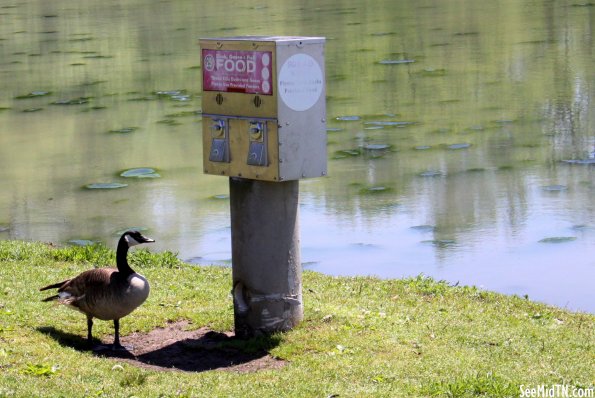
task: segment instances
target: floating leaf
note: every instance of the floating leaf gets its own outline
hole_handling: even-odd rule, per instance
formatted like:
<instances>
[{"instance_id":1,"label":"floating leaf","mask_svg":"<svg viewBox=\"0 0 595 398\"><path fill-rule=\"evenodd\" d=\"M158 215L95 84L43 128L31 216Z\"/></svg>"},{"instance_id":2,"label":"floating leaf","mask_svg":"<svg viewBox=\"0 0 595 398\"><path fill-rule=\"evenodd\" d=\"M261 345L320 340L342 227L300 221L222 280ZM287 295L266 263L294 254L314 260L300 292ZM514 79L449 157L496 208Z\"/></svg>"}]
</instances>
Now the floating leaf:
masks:
<instances>
[{"instance_id":1,"label":"floating leaf","mask_svg":"<svg viewBox=\"0 0 595 398\"><path fill-rule=\"evenodd\" d=\"M539 243L564 243L574 241L578 238L569 236L567 237L550 237L539 240Z\"/></svg>"},{"instance_id":2,"label":"floating leaf","mask_svg":"<svg viewBox=\"0 0 595 398\"><path fill-rule=\"evenodd\" d=\"M180 112L179 112L171 114L168 114L164 117L171 118L175 118L193 116L199 116L201 115L201 111L182 111Z\"/></svg>"},{"instance_id":3,"label":"floating leaf","mask_svg":"<svg viewBox=\"0 0 595 398\"><path fill-rule=\"evenodd\" d=\"M415 124L415 122L407 121L367 121L369 122L364 122L364 125L368 125L386 127L401 127Z\"/></svg>"},{"instance_id":4,"label":"floating leaf","mask_svg":"<svg viewBox=\"0 0 595 398\"><path fill-rule=\"evenodd\" d=\"M83 58L92 59L106 59L113 58L113 56L106 55L102 55L97 54L93 55L88 55L83 57Z\"/></svg>"},{"instance_id":5,"label":"floating leaf","mask_svg":"<svg viewBox=\"0 0 595 398\"><path fill-rule=\"evenodd\" d=\"M191 100L191 96L189 94L188 95L186 90L168 90L164 91L157 91L153 93L159 98L169 98L170 100L177 101L187 101Z\"/></svg>"},{"instance_id":6,"label":"floating leaf","mask_svg":"<svg viewBox=\"0 0 595 398\"><path fill-rule=\"evenodd\" d=\"M585 224L581 224L579 225L575 225L570 229L577 231L587 231L592 229L594 228L590 226ZM1 228L0 226L0 230L1 232Z\"/></svg>"},{"instance_id":7,"label":"floating leaf","mask_svg":"<svg viewBox=\"0 0 595 398\"><path fill-rule=\"evenodd\" d=\"M567 186L561 185L548 185L550 186L545 186L541 188L545 191L552 192L557 192L564 191L568 189Z\"/></svg>"},{"instance_id":8,"label":"floating leaf","mask_svg":"<svg viewBox=\"0 0 595 398\"><path fill-rule=\"evenodd\" d=\"M413 226L409 228L420 232L434 232L436 229L436 227L432 225L416 225L418 226Z\"/></svg>"},{"instance_id":9,"label":"floating leaf","mask_svg":"<svg viewBox=\"0 0 595 398\"><path fill-rule=\"evenodd\" d=\"M364 148L365 149L369 151L380 151L387 150L391 148L391 146L387 144L367 144L369 145L365 145Z\"/></svg>"},{"instance_id":10,"label":"floating leaf","mask_svg":"<svg viewBox=\"0 0 595 398\"><path fill-rule=\"evenodd\" d=\"M374 36L378 37L394 35L397 34L394 32L375 32L370 34L372 35L370 36Z\"/></svg>"},{"instance_id":11,"label":"floating leaf","mask_svg":"<svg viewBox=\"0 0 595 398\"><path fill-rule=\"evenodd\" d=\"M139 127L123 127L125 128L110 130L109 133L126 134L131 133L139 129Z\"/></svg>"},{"instance_id":12,"label":"floating leaf","mask_svg":"<svg viewBox=\"0 0 595 398\"><path fill-rule=\"evenodd\" d=\"M161 177L156 171L155 169L149 168L134 168L123 171L120 175L121 177L130 178L157 178Z\"/></svg>"},{"instance_id":13,"label":"floating leaf","mask_svg":"<svg viewBox=\"0 0 595 398\"><path fill-rule=\"evenodd\" d=\"M27 99L45 96L52 94L48 91L34 91L25 95L21 95L14 98L16 99Z\"/></svg>"},{"instance_id":14,"label":"floating leaf","mask_svg":"<svg viewBox=\"0 0 595 398\"><path fill-rule=\"evenodd\" d=\"M585 159L567 160L563 160L564 163L578 165L595 165L595 158L588 158L590 159Z\"/></svg>"},{"instance_id":15,"label":"floating leaf","mask_svg":"<svg viewBox=\"0 0 595 398\"><path fill-rule=\"evenodd\" d=\"M76 246L82 246L80 247L89 246L95 244L95 242L91 240L83 239L72 239L74 240L70 240L66 243Z\"/></svg>"},{"instance_id":16,"label":"floating leaf","mask_svg":"<svg viewBox=\"0 0 595 398\"><path fill-rule=\"evenodd\" d=\"M422 241L422 243L431 244L437 247L443 248L452 246L456 244L456 241L451 239L436 239L434 240L428 240Z\"/></svg>"},{"instance_id":17,"label":"floating leaf","mask_svg":"<svg viewBox=\"0 0 595 398\"><path fill-rule=\"evenodd\" d=\"M423 76L432 77L438 77L445 76L446 74L446 69L440 68L436 69L432 68L425 68L419 73Z\"/></svg>"},{"instance_id":18,"label":"floating leaf","mask_svg":"<svg viewBox=\"0 0 595 398\"><path fill-rule=\"evenodd\" d=\"M159 124L162 124L170 126L175 126L183 124L174 119L163 119L156 122Z\"/></svg>"},{"instance_id":19,"label":"floating leaf","mask_svg":"<svg viewBox=\"0 0 595 398\"><path fill-rule=\"evenodd\" d=\"M387 60L383 60L379 61L379 64L385 65L389 65L408 64L413 63L416 61L412 59L385 59Z\"/></svg>"},{"instance_id":20,"label":"floating leaf","mask_svg":"<svg viewBox=\"0 0 595 398\"><path fill-rule=\"evenodd\" d=\"M128 101L138 101L136 102L150 101L155 100L155 97L151 96L144 96L140 97L137 97L128 99Z\"/></svg>"},{"instance_id":21,"label":"floating leaf","mask_svg":"<svg viewBox=\"0 0 595 398\"><path fill-rule=\"evenodd\" d=\"M339 150L335 152L335 154L343 157L347 157L348 156L353 157L358 156L362 154L361 150L358 147L357 149L353 149Z\"/></svg>"},{"instance_id":22,"label":"floating leaf","mask_svg":"<svg viewBox=\"0 0 595 398\"><path fill-rule=\"evenodd\" d=\"M336 118L336 120L343 121L357 121L361 120L361 118L360 116L352 115L348 115L344 116L340 116Z\"/></svg>"},{"instance_id":23,"label":"floating leaf","mask_svg":"<svg viewBox=\"0 0 595 398\"><path fill-rule=\"evenodd\" d=\"M431 146L427 145L420 145L422 146L417 146L413 148L416 150L426 150L431 149Z\"/></svg>"},{"instance_id":24,"label":"floating leaf","mask_svg":"<svg viewBox=\"0 0 595 398\"><path fill-rule=\"evenodd\" d=\"M89 103L90 97L77 97L79 98L70 99L66 99L58 100L52 103L54 105L77 105Z\"/></svg>"},{"instance_id":25,"label":"floating leaf","mask_svg":"<svg viewBox=\"0 0 595 398\"><path fill-rule=\"evenodd\" d=\"M26 108L28 109L24 109L22 112L28 113L37 112L43 110L43 108Z\"/></svg>"},{"instance_id":26,"label":"floating leaf","mask_svg":"<svg viewBox=\"0 0 595 398\"><path fill-rule=\"evenodd\" d=\"M362 194L373 194L386 193L391 191L392 190L390 187L382 186L372 186L370 187L366 187L361 189L360 192Z\"/></svg>"},{"instance_id":27,"label":"floating leaf","mask_svg":"<svg viewBox=\"0 0 595 398\"><path fill-rule=\"evenodd\" d=\"M448 146L448 149L454 150L465 149L469 148L472 145L468 143L459 143L457 144L453 144Z\"/></svg>"},{"instance_id":28,"label":"floating leaf","mask_svg":"<svg viewBox=\"0 0 595 398\"><path fill-rule=\"evenodd\" d=\"M128 186L128 184L126 184L111 182L113 183L94 183L85 185L86 190L87 189L114 189L123 188Z\"/></svg>"},{"instance_id":29,"label":"floating leaf","mask_svg":"<svg viewBox=\"0 0 595 398\"><path fill-rule=\"evenodd\" d=\"M422 177L438 177L443 175L444 174L440 171L434 170L430 170L420 173L421 178Z\"/></svg>"}]
</instances>

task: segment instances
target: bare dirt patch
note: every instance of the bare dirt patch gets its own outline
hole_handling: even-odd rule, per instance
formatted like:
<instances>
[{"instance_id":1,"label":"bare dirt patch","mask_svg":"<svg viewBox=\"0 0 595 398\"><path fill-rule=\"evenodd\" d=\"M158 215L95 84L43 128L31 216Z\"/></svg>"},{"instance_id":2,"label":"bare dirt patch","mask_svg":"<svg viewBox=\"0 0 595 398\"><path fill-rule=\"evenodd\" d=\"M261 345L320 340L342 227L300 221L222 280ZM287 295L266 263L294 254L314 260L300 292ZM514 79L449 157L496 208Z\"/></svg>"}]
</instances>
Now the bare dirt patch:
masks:
<instances>
[{"instance_id":1,"label":"bare dirt patch","mask_svg":"<svg viewBox=\"0 0 595 398\"><path fill-rule=\"evenodd\" d=\"M222 333L213 331L207 328L201 328L197 330L188 330L190 325L189 321L180 321L167 324L165 328L158 328L146 333L134 333L130 335L121 337L121 343L131 349L121 350L104 349L98 351L94 350L95 355L131 364L142 368L163 371L176 371L199 372L211 370L217 370L239 372L251 372L267 369L277 369L284 366L285 361L274 358L266 350L250 343L250 340L243 340L235 338L232 332ZM53 328L42 328L41 331L53 337L61 343L81 350L88 349L84 340L80 337L58 331ZM112 338L107 338L110 344Z\"/></svg>"}]
</instances>

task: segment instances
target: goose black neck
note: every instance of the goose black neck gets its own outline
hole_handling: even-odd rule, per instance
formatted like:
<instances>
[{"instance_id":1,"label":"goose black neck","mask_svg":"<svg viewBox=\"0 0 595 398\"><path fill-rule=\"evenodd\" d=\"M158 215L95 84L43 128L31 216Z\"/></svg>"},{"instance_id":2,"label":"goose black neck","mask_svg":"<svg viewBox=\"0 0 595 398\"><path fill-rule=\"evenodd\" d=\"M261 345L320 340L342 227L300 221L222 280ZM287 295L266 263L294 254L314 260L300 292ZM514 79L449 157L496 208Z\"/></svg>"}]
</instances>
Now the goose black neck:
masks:
<instances>
[{"instance_id":1,"label":"goose black neck","mask_svg":"<svg viewBox=\"0 0 595 398\"><path fill-rule=\"evenodd\" d=\"M122 237L118 243L116 254L116 260L118 271L127 276L134 273L134 271L129 265L127 260L127 256L129 247L124 237Z\"/></svg>"}]
</instances>

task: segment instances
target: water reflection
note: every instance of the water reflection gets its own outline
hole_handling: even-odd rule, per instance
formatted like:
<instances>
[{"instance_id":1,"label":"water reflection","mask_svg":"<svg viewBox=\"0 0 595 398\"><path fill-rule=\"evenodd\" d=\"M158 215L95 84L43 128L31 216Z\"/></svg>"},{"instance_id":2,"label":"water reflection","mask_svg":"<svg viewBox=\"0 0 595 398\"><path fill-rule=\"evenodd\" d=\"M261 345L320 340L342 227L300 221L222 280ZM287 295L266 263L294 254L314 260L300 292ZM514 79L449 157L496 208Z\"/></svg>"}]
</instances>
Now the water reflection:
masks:
<instances>
[{"instance_id":1,"label":"water reflection","mask_svg":"<svg viewBox=\"0 0 595 398\"><path fill-rule=\"evenodd\" d=\"M0 195L0 238L34 239L66 243L71 240L100 240L112 245L119 231L132 226L148 228L158 240L157 250L168 249L196 262L229 263L229 219L226 179L202 175L198 37L253 34L300 34L327 37L329 177L302 182L302 256L308 268L334 274L373 274L389 277L423 274L530 297L572 308L595 312L590 284L594 272L595 214L593 206L595 145L593 103L594 90L593 8L569 2L541 1L526 3L504 0L490 2L380 1L370 8L357 1L320 1L316 6L280 1L267 5L248 0L239 6L225 1L89 1L85 2L18 0L0 7L0 177L5 188ZM121 175L127 170L155 170L160 178L132 178ZM90 184L127 184L119 189L84 189Z\"/></svg>"}]
</instances>

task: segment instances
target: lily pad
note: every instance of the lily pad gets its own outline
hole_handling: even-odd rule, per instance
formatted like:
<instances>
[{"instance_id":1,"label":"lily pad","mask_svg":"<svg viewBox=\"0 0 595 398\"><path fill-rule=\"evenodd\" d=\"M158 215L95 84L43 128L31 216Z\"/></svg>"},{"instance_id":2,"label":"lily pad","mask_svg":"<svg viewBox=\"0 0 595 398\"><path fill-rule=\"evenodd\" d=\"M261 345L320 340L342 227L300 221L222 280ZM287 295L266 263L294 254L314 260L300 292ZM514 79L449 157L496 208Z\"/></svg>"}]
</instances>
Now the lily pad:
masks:
<instances>
[{"instance_id":1,"label":"lily pad","mask_svg":"<svg viewBox=\"0 0 595 398\"><path fill-rule=\"evenodd\" d=\"M188 116L192 117L196 116L200 116L202 112L199 110L193 110L191 111L182 111L170 114L165 115L166 118L171 118L188 117Z\"/></svg>"},{"instance_id":2,"label":"lily pad","mask_svg":"<svg viewBox=\"0 0 595 398\"><path fill-rule=\"evenodd\" d=\"M25 95L21 95L14 98L16 99L27 99L41 97L46 96L51 94L51 92L47 91L33 91Z\"/></svg>"},{"instance_id":3,"label":"lily pad","mask_svg":"<svg viewBox=\"0 0 595 398\"><path fill-rule=\"evenodd\" d=\"M336 118L336 120L343 121L357 121L361 120L361 118L360 116L352 115L348 115L344 116L340 116Z\"/></svg>"},{"instance_id":4,"label":"lily pad","mask_svg":"<svg viewBox=\"0 0 595 398\"><path fill-rule=\"evenodd\" d=\"M356 149L351 149L339 150L335 152L336 157L337 156L344 157L353 157L358 156L362 154L361 150L358 148Z\"/></svg>"},{"instance_id":5,"label":"lily pad","mask_svg":"<svg viewBox=\"0 0 595 398\"><path fill-rule=\"evenodd\" d=\"M469 148L472 145L468 143L459 143L457 144L453 144L448 146L448 149L454 150L465 149Z\"/></svg>"},{"instance_id":6,"label":"lily pad","mask_svg":"<svg viewBox=\"0 0 595 398\"><path fill-rule=\"evenodd\" d=\"M155 169L149 168L134 168L123 171L120 175L121 177L130 178L157 178L162 177L156 171Z\"/></svg>"},{"instance_id":7,"label":"lily pad","mask_svg":"<svg viewBox=\"0 0 595 398\"><path fill-rule=\"evenodd\" d=\"M559 192L564 191L568 189L568 187L564 185L548 185L541 188L545 191L552 192Z\"/></svg>"},{"instance_id":8,"label":"lily pad","mask_svg":"<svg viewBox=\"0 0 595 398\"><path fill-rule=\"evenodd\" d=\"M86 246L90 246L96 243L95 241L84 239L72 239L74 240L69 240L67 243L71 245L78 246L82 246L80 247Z\"/></svg>"},{"instance_id":9,"label":"lily pad","mask_svg":"<svg viewBox=\"0 0 595 398\"><path fill-rule=\"evenodd\" d=\"M364 125L372 126L389 127L402 127L415 124L415 122L407 121L367 121L369 122L364 122Z\"/></svg>"},{"instance_id":10,"label":"lily pad","mask_svg":"<svg viewBox=\"0 0 595 398\"><path fill-rule=\"evenodd\" d=\"M128 184L125 184L112 182L110 183L96 183L88 184L84 186L87 189L116 189L123 188L128 186Z\"/></svg>"},{"instance_id":11,"label":"lily pad","mask_svg":"<svg viewBox=\"0 0 595 398\"><path fill-rule=\"evenodd\" d=\"M408 64L413 63L416 61L412 59L385 59L387 60L383 60L379 61L379 64L386 65L391 65Z\"/></svg>"},{"instance_id":12,"label":"lily pad","mask_svg":"<svg viewBox=\"0 0 595 398\"><path fill-rule=\"evenodd\" d=\"M436 227L432 225L416 225L418 226L414 226L410 227L410 229L421 232L434 232L436 229Z\"/></svg>"},{"instance_id":13,"label":"lily pad","mask_svg":"<svg viewBox=\"0 0 595 398\"><path fill-rule=\"evenodd\" d=\"M440 68L425 68L420 72L421 76L434 77L438 77L445 76L446 74L446 69Z\"/></svg>"},{"instance_id":14,"label":"lily pad","mask_svg":"<svg viewBox=\"0 0 595 398\"><path fill-rule=\"evenodd\" d=\"M161 119L163 120L159 120L155 123L171 126L175 126L183 124L174 119Z\"/></svg>"},{"instance_id":15,"label":"lily pad","mask_svg":"<svg viewBox=\"0 0 595 398\"><path fill-rule=\"evenodd\" d=\"M99 106L93 106L82 110L82 112L89 112L94 111L103 110L107 109L107 106L103 106L97 105Z\"/></svg>"},{"instance_id":16,"label":"lily pad","mask_svg":"<svg viewBox=\"0 0 595 398\"><path fill-rule=\"evenodd\" d=\"M418 174L422 177L439 177L443 175L444 174L440 171L436 170L428 170Z\"/></svg>"},{"instance_id":17,"label":"lily pad","mask_svg":"<svg viewBox=\"0 0 595 398\"><path fill-rule=\"evenodd\" d=\"M188 94L187 91L182 89L183 90L175 90L157 91L153 93L159 98L169 98L170 100L177 101L181 101L183 102L188 101L192 99L191 95Z\"/></svg>"},{"instance_id":18,"label":"lily pad","mask_svg":"<svg viewBox=\"0 0 595 398\"><path fill-rule=\"evenodd\" d=\"M421 242L425 244L430 244L437 247L442 248L444 248L452 246L456 244L456 241L451 239L437 239L433 240L426 240Z\"/></svg>"},{"instance_id":19,"label":"lily pad","mask_svg":"<svg viewBox=\"0 0 595 398\"><path fill-rule=\"evenodd\" d=\"M380 151L387 150L391 148L391 146L387 144L367 144L369 145L365 145L364 148L365 149L369 151Z\"/></svg>"},{"instance_id":20,"label":"lily pad","mask_svg":"<svg viewBox=\"0 0 595 398\"><path fill-rule=\"evenodd\" d=\"M422 145L418 146L415 146L414 149L417 150L428 150L432 148L431 146L427 145Z\"/></svg>"},{"instance_id":21,"label":"lily pad","mask_svg":"<svg viewBox=\"0 0 595 398\"><path fill-rule=\"evenodd\" d=\"M25 109L21 112L30 113L37 112L43 110L43 108L28 108L26 109Z\"/></svg>"},{"instance_id":22,"label":"lily pad","mask_svg":"<svg viewBox=\"0 0 595 398\"><path fill-rule=\"evenodd\" d=\"M90 101L90 97L80 97L76 98L70 99L66 99L58 100L51 103L54 105L79 105L88 103Z\"/></svg>"},{"instance_id":23,"label":"lily pad","mask_svg":"<svg viewBox=\"0 0 595 398\"><path fill-rule=\"evenodd\" d=\"M563 160L564 163L576 165L595 165L595 158L591 158L587 159L577 159L567 160Z\"/></svg>"},{"instance_id":24,"label":"lily pad","mask_svg":"<svg viewBox=\"0 0 595 398\"><path fill-rule=\"evenodd\" d=\"M564 243L574 241L578 238L570 236L566 236L564 237L550 237L539 240L539 243Z\"/></svg>"},{"instance_id":25,"label":"lily pad","mask_svg":"<svg viewBox=\"0 0 595 398\"><path fill-rule=\"evenodd\" d=\"M378 185L380 186L374 186L362 188L360 191L361 194L377 194L390 192L392 189L389 187Z\"/></svg>"},{"instance_id":26,"label":"lily pad","mask_svg":"<svg viewBox=\"0 0 595 398\"><path fill-rule=\"evenodd\" d=\"M123 127L125 128L110 130L109 133L122 134L126 134L131 133L139 129L139 127Z\"/></svg>"}]
</instances>

